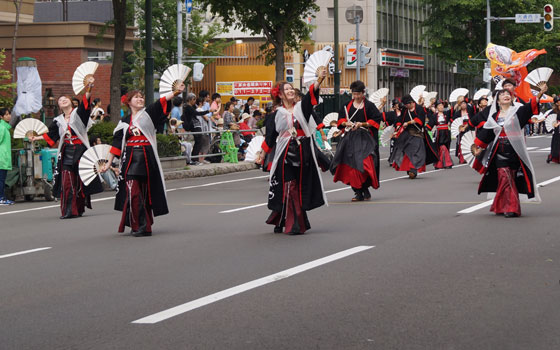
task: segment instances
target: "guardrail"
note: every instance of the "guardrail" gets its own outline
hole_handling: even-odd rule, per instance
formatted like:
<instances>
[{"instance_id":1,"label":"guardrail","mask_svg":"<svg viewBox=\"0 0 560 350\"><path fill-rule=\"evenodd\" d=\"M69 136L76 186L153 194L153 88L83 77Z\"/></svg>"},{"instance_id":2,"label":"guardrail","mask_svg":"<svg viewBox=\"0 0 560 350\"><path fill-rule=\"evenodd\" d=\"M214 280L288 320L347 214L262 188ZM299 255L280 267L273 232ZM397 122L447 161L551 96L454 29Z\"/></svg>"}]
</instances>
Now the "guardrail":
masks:
<instances>
[{"instance_id":1,"label":"guardrail","mask_svg":"<svg viewBox=\"0 0 560 350\"><path fill-rule=\"evenodd\" d=\"M219 143L210 141L210 149L218 147L223 152L216 153L193 155L190 156L191 159L197 159L201 158L222 156L224 162L237 163L238 161L237 155L238 149L235 145L233 139L233 134L240 134L244 132L254 132L257 134L263 134L262 129L252 129L234 130L229 129L225 130L219 130L199 131L191 132L193 131L175 132L172 134L177 136L202 135L206 135L219 134L220 136ZM224 134L230 136L223 136ZM183 140L189 142L191 141L185 140Z\"/></svg>"}]
</instances>

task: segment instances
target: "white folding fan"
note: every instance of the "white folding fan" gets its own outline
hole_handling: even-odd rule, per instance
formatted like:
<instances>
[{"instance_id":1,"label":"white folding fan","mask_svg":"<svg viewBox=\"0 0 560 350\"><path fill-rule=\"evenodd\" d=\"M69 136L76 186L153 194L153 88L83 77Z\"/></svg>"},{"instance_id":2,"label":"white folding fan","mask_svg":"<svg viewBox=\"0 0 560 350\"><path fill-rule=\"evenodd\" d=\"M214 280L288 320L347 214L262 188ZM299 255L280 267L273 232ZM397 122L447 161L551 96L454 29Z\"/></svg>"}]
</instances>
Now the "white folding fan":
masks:
<instances>
[{"instance_id":1,"label":"white folding fan","mask_svg":"<svg viewBox=\"0 0 560 350\"><path fill-rule=\"evenodd\" d=\"M259 135L252 138L247 148L245 159L246 161L253 162L257 159L257 155L260 150L261 152L261 146L264 140L264 136Z\"/></svg>"},{"instance_id":2,"label":"white folding fan","mask_svg":"<svg viewBox=\"0 0 560 350\"><path fill-rule=\"evenodd\" d=\"M471 151L471 147L474 143L475 138L475 134L474 130L469 132L465 133L461 139L461 143L460 145L463 157L467 163L468 163L471 167L474 162L474 156Z\"/></svg>"},{"instance_id":3,"label":"white folding fan","mask_svg":"<svg viewBox=\"0 0 560 350\"><path fill-rule=\"evenodd\" d=\"M415 86L410 92L410 94L414 101L417 103L424 92L426 88L426 86L424 85L417 85L419 86Z\"/></svg>"},{"instance_id":4,"label":"white folding fan","mask_svg":"<svg viewBox=\"0 0 560 350\"><path fill-rule=\"evenodd\" d=\"M27 118L20 121L15 128L13 136L14 139L20 139L36 135L41 135L47 133L48 129L44 123L37 119L31 118Z\"/></svg>"},{"instance_id":5,"label":"white folding fan","mask_svg":"<svg viewBox=\"0 0 560 350\"><path fill-rule=\"evenodd\" d=\"M488 97L489 93L490 95L490 90L485 88L479 90L474 94L473 99L474 101L478 101L479 100L483 97Z\"/></svg>"},{"instance_id":6,"label":"white folding fan","mask_svg":"<svg viewBox=\"0 0 560 350\"><path fill-rule=\"evenodd\" d=\"M369 100L375 104L378 109L382 108L381 107L381 99L387 96L389 92L389 89L387 88L380 88L380 89L376 91L370 96Z\"/></svg>"},{"instance_id":7,"label":"white folding fan","mask_svg":"<svg viewBox=\"0 0 560 350\"><path fill-rule=\"evenodd\" d=\"M172 92L176 91L178 86L185 81L191 70L190 68L182 64L174 64L166 69L160 79L159 88L159 94L162 96Z\"/></svg>"},{"instance_id":8,"label":"white folding fan","mask_svg":"<svg viewBox=\"0 0 560 350\"><path fill-rule=\"evenodd\" d=\"M449 100L450 103L456 102L460 96L465 96L469 94L469 90L465 88L459 88L454 90L453 90L450 95Z\"/></svg>"},{"instance_id":9,"label":"white folding fan","mask_svg":"<svg viewBox=\"0 0 560 350\"><path fill-rule=\"evenodd\" d=\"M460 133L459 127L463 125L463 121L462 118L456 118L452 123L450 129L452 137L457 137Z\"/></svg>"},{"instance_id":10,"label":"white folding fan","mask_svg":"<svg viewBox=\"0 0 560 350\"><path fill-rule=\"evenodd\" d=\"M552 113L548 115L545 120L545 126L548 132L550 132L554 129L553 124L553 123L557 121L557 114Z\"/></svg>"},{"instance_id":11,"label":"white folding fan","mask_svg":"<svg viewBox=\"0 0 560 350\"><path fill-rule=\"evenodd\" d=\"M553 72L553 69L545 67L541 67L532 71L526 76L524 80L530 84L534 86L538 86L539 83L544 82L548 82L548 81L550 77Z\"/></svg>"},{"instance_id":12,"label":"white folding fan","mask_svg":"<svg viewBox=\"0 0 560 350\"><path fill-rule=\"evenodd\" d=\"M85 152L80 159L79 164L79 174L81 179L83 183L87 186L99 175L99 171L100 167L104 165L108 161L109 153L111 146L104 144L100 144L102 145L97 145L90 148Z\"/></svg>"},{"instance_id":13,"label":"white folding fan","mask_svg":"<svg viewBox=\"0 0 560 350\"><path fill-rule=\"evenodd\" d=\"M433 91L435 92L429 92L425 94L425 96L424 107L429 108L431 104L431 100L437 97L437 92Z\"/></svg>"},{"instance_id":14,"label":"white folding fan","mask_svg":"<svg viewBox=\"0 0 560 350\"><path fill-rule=\"evenodd\" d=\"M320 50L313 53L309 58L305 64L304 72L303 77L303 83L305 86L309 86L317 81L320 71L324 68L328 68L329 63L333 55L330 51Z\"/></svg>"},{"instance_id":15,"label":"white folding fan","mask_svg":"<svg viewBox=\"0 0 560 350\"><path fill-rule=\"evenodd\" d=\"M88 61L83 63L78 67L74 73L72 80L72 85L74 93L78 95L85 89L87 80L90 77L94 75L99 65L97 62L92 61Z\"/></svg>"},{"instance_id":16,"label":"white folding fan","mask_svg":"<svg viewBox=\"0 0 560 350\"><path fill-rule=\"evenodd\" d=\"M324 127L330 127L330 123L333 121L338 121L338 113L334 112L327 114L323 119L322 123L324 124Z\"/></svg>"},{"instance_id":17,"label":"white folding fan","mask_svg":"<svg viewBox=\"0 0 560 350\"><path fill-rule=\"evenodd\" d=\"M393 125L386 127L383 131L380 138L380 142L383 147L385 147L389 144L392 137L394 133L395 129Z\"/></svg>"},{"instance_id":18,"label":"white folding fan","mask_svg":"<svg viewBox=\"0 0 560 350\"><path fill-rule=\"evenodd\" d=\"M333 138L334 137L334 133L335 133L340 130L336 127L331 127L331 128L328 133L327 135L327 139L329 140Z\"/></svg>"}]
</instances>

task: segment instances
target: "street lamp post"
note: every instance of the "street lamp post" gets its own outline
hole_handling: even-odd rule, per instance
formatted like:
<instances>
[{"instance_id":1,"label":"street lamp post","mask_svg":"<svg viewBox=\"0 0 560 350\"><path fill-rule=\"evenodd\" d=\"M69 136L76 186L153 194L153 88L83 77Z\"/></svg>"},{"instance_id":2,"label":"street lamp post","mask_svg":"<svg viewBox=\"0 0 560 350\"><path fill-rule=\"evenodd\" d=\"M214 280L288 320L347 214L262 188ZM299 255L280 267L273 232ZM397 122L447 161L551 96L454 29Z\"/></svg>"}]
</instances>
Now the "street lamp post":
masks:
<instances>
[{"instance_id":1,"label":"street lamp post","mask_svg":"<svg viewBox=\"0 0 560 350\"><path fill-rule=\"evenodd\" d=\"M487 47L489 43L490 45L491 39L491 20L490 22L491 17L490 4L490 0L487 0L487 13L486 20L487 18L486 29L486 41ZM490 62L488 59L485 64L486 69L491 67ZM491 90L491 80L489 80L487 84L487 88Z\"/></svg>"},{"instance_id":2,"label":"street lamp post","mask_svg":"<svg viewBox=\"0 0 560 350\"><path fill-rule=\"evenodd\" d=\"M338 10L338 0L334 0L334 62L335 66L334 79L334 84L335 106L335 111L338 111L340 107L340 82L339 59L339 33Z\"/></svg>"},{"instance_id":3,"label":"street lamp post","mask_svg":"<svg viewBox=\"0 0 560 350\"><path fill-rule=\"evenodd\" d=\"M145 13L146 33L145 46L146 50L145 67L145 101L146 105L153 103L154 97L154 61L152 49L152 0L145 0Z\"/></svg>"}]
</instances>

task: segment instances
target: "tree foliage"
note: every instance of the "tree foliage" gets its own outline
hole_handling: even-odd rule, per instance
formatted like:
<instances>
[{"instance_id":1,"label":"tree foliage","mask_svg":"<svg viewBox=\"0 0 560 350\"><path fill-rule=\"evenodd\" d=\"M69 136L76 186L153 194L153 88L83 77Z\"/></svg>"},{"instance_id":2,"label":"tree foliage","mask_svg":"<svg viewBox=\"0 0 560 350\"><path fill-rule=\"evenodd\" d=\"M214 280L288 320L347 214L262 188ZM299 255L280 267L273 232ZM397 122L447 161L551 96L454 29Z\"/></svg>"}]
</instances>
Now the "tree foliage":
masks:
<instances>
[{"instance_id":1,"label":"tree foliage","mask_svg":"<svg viewBox=\"0 0 560 350\"><path fill-rule=\"evenodd\" d=\"M266 43L261 48L267 64L276 63L276 80L282 80L284 73L284 49L299 50L301 42L309 38L312 28L304 19L308 17L314 17L315 13L319 11L319 7L314 1L306 0L287 0L281 1L259 0L200 0L198 3L205 7L209 6L211 12L220 15L226 27L234 27L258 35L262 33L266 39Z\"/></svg>"},{"instance_id":2,"label":"tree foliage","mask_svg":"<svg viewBox=\"0 0 560 350\"><path fill-rule=\"evenodd\" d=\"M12 89L16 88L16 83L9 83L12 79L12 75L9 70L0 69L0 106L5 107L12 108L14 105L14 100L12 94ZM5 51L2 49L0 52L0 67L3 67L6 59Z\"/></svg>"},{"instance_id":3,"label":"tree foliage","mask_svg":"<svg viewBox=\"0 0 560 350\"><path fill-rule=\"evenodd\" d=\"M459 62L466 62L470 54L474 57L485 58L484 51L486 47L486 0L420 0L431 7L430 15L423 23L425 30L424 35L429 40L431 52L450 63ZM560 58L557 54L558 50L556 46L560 43L560 34L556 28L551 32L544 32L542 23L528 24L518 24L511 20L506 21L492 21L491 26L491 41L496 44L506 46L518 52L533 48L541 49L545 48L548 54L538 58L533 65L538 66L546 65L556 70L560 69ZM520 0L503 0L501 1L491 1L491 15L495 17L515 17L516 13L542 13L544 3Z\"/></svg>"},{"instance_id":4,"label":"tree foliage","mask_svg":"<svg viewBox=\"0 0 560 350\"><path fill-rule=\"evenodd\" d=\"M153 2L152 17L154 71L161 75L168 66L177 63L177 9L176 0L161 0ZM224 28L217 23L210 24L206 26L203 25L204 18L203 13L193 10L189 27L188 40L183 40L183 58L190 56L221 56L224 48L232 43L223 39L214 39L220 34L224 32ZM128 57L124 83L130 89L143 89L144 81L145 35L145 0L134 0L136 22L139 28L140 40L136 41L134 47L134 52ZM201 59L202 63L207 64L215 59ZM192 62L186 64L192 67Z\"/></svg>"}]
</instances>

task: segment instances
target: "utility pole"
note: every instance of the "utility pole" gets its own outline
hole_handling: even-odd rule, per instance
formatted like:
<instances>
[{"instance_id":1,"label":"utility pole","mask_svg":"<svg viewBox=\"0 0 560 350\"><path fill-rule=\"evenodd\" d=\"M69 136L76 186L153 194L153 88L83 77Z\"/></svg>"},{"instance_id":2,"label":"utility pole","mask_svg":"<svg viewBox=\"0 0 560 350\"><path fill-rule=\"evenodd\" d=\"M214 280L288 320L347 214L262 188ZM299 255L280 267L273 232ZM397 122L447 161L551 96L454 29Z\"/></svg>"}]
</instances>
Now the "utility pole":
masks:
<instances>
[{"instance_id":1,"label":"utility pole","mask_svg":"<svg viewBox=\"0 0 560 350\"><path fill-rule=\"evenodd\" d=\"M338 111L340 107L340 82L339 59L339 31L338 8L338 0L334 0L334 61L335 65L334 80L335 109L335 111Z\"/></svg>"},{"instance_id":2,"label":"utility pole","mask_svg":"<svg viewBox=\"0 0 560 350\"><path fill-rule=\"evenodd\" d=\"M490 0L487 0L487 13L486 20L487 18L486 29L486 41L487 47L489 43L490 45L491 39L491 17L490 4ZM490 61L488 59L485 64L486 69L491 67ZM491 79L487 84L487 88L491 90Z\"/></svg>"},{"instance_id":3,"label":"utility pole","mask_svg":"<svg viewBox=\"0 0 560 350\"><path fill-rule=\"evenodd\" d=\"M182 0L177 0L177 62L178 64L182 64L183 45L182 40L183 36L182 23Z\"/></svg>"},{"instance_id":4,"label":"utility pole","mask_svg":"<svg viewBox=\"0 0 560 350\"><path fill-rule=\"evenodd\" d=\"M356 51L357 59L356 76L356 80L360 80L361 62L361 46L359 28L361 20L360 16L356 15L354 19L354 23L356 24Z\"/></svg>"},{"instance_id":5,"label":"utility pole","mask_svg":"<svg viewBox=\"0 0 560 350\"><path fill-rule=\"evenodd\" d=\"M152 0L145 0L145 14L146 32L145 47L146 51L145 66L145 104L148 105L153 103L154 97L154 63L152 43Z\"/></svg>"}]
</instances>

